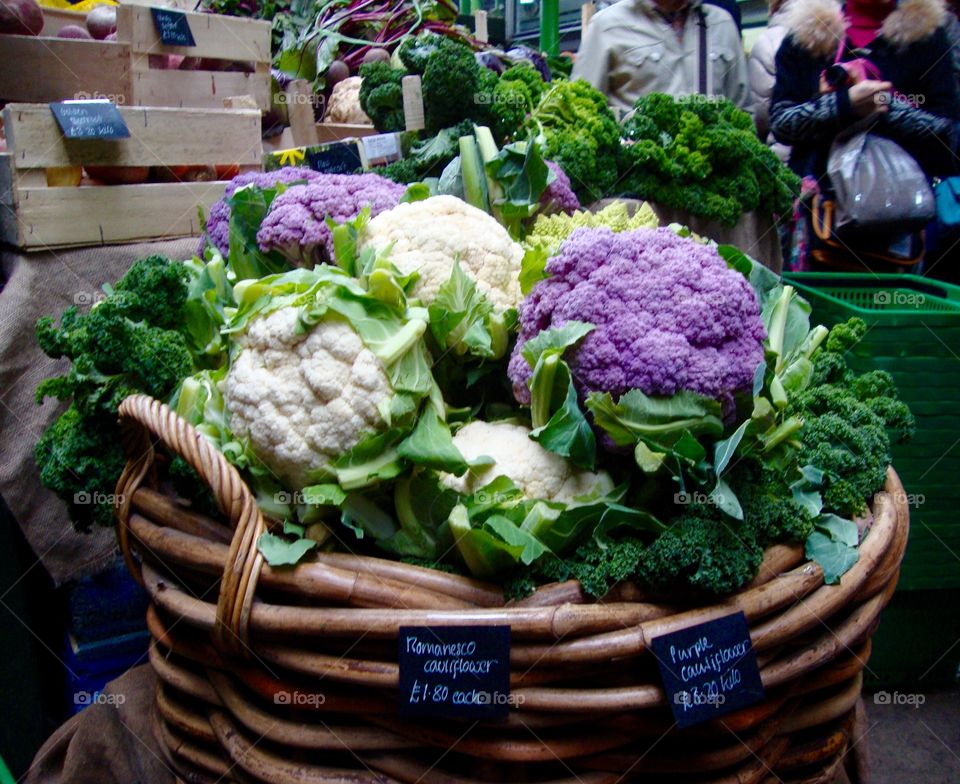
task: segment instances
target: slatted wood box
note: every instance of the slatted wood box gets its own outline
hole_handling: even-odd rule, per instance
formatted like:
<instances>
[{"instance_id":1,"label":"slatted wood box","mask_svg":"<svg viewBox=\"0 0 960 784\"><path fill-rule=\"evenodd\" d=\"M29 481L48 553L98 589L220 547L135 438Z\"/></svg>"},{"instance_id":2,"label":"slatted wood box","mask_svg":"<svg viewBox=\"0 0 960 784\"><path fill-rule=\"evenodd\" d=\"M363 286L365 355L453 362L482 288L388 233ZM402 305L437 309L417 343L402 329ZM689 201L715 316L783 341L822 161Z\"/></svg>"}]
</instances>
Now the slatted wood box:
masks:
<instances>
[{"instance_id":1,"label":"slatted wood box","mask_svg":"<svg viewBox=\"0 0 960 784\"><path fill-rule=\"evenodd\" d=\"M237 166L241 171L261 169L260 110L147 108L118 107L130 131L130 138L117 140L65 140L48 104L9 104L3 111L9 153L0 156L0 225L3 241L27 250L74 246L118 243L201 234L198 207L206 211L222 196L228 181L155 183L128 185L47 186L46 168L89 165L110 166Z\"/></svg>"},{"instance_id":2,"label":"slatted wood box","mask_svg":"<svg viewBox=\"0 0 960 784\"><path fill-rule=\"evenodd\" d=\"M0 36L0 57L5 65L0 70L0 101L45 102L83 98L106 97L118 104L130 106L172 106L198 108L218 108L227 96L252 95L262 111L269 108L270 90L271 26L268 22L192 12L186 12L196 47L165 46L160 42L149 6L117 6L117 42L55 38L51 34L63 24L59 16L45 27L43 36ZM180 55L241 63L248 71L167 70L150 67L150 55Z\"/></svg>"}]
</instances>

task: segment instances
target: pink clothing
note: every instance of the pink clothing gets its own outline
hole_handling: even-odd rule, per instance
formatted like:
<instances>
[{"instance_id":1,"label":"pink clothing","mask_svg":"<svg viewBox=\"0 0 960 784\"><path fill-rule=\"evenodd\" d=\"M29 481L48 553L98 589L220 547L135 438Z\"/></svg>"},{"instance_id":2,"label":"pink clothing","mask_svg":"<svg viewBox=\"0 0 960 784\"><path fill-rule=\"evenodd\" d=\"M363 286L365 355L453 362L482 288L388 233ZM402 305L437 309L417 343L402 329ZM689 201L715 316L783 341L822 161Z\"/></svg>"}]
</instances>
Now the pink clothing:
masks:
<instances>
[{"instance_id":1,"label":"pink clothing","mask_svg":"<svg viewBox=\"0 0 960 784\"><path fill-rule=\"evenodd\" d=\"M845 11L848 22L847 38L855 49L869 46L878 35L883 22L896 7L896 0L846 0Z\"/></svg>"}]
</instances>

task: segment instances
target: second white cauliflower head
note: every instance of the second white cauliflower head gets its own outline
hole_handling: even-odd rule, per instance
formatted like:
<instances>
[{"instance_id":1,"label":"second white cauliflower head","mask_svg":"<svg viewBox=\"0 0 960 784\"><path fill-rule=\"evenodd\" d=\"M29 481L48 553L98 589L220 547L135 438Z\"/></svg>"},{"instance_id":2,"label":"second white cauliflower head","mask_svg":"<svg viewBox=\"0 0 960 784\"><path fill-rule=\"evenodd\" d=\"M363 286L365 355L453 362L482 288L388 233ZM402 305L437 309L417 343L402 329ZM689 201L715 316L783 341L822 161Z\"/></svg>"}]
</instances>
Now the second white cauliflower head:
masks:
<instances>
[{"instance_id":1,"label":"second white cauliflower head","mask_svg":"<svg viewBox=\"0 0 960 784\"><path fill-rule=\"evenodd\" d=\"M420 201L402 204L373 218L360 239L360 249L371 246L380 253L390 248L389 258L404 275L416 272L420 275L411 293L428 304L436 297L440 287L450 279L455 264L458 260L461 268L477 285L495 307L501 310L518 307L522 298L519 281L523 249L495 218L454 196L440 195Z\"/></svg>"},{"instance_id":2,"label":"second white cauliflower head","mask_svg":"<svg viewBox=\"0 0 960 784\"><path fill-rule=\"evenodd\" d=\"M546 450L530 438L530 429L522 425L508 422L490 423L478 420L465 425L453 438L454 443L468 463L482 456L493 458L495 465L474 467L461 477L441 473L441 480L444 485L464 495L470 495L502 475L510 479L527 498L570 503L577 497L589 495L597 491L601 493L609 492L613 487L612 479L604 472L593 473L579 469L563 457Z\"/></svg>"},{"instance_id":3,"label":"second white cauliflower head","mask_svg":"<svg viewBox=\"0 0 960 784\"><path fill-rule=\"evenodd\" d=\"M383 428L382 406L387 405L394 392L382 364L346 321L325 319L304 335L298 328L299 307L285 307L252 322L240 342L243 347L233 362L222 389L234 434L248 438L254 452L286 485L300 489L311 482L311 474L327 467L336 458L358 444L364 435Z\"/></svg>"}]
</instances>

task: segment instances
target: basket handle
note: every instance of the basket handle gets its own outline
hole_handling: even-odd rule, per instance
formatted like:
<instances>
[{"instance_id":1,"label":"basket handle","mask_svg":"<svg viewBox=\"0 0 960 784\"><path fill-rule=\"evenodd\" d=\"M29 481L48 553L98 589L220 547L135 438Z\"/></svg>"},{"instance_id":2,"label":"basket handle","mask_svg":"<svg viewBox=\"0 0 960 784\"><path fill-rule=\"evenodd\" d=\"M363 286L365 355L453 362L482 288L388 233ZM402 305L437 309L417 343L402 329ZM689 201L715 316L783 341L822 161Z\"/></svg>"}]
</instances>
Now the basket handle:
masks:
<instances>
[{"instance_id":1,"label":"basket handle","mask_svg":"<svg viewBox=\"0 0 960 784\"><path fill-rule=\"evenodd\" d=\"M131 554L129 524L133 495L153 468L156 444L161 443L171 451L185 459L211 490L220 508L228 518L234 532L220 584L214 633L214 640L223 651L241 657L249 656L248 638L250 614L263 559L256 542L267 527L253 496L238 472L216 448L191 425L160 401L145 395L133 395L126 398L119 407L121 431L128 461L117 484L115 513L117 518L119 542L126 564L136 578L142 582L141 569Z\"/></svg>"}]
</instances>

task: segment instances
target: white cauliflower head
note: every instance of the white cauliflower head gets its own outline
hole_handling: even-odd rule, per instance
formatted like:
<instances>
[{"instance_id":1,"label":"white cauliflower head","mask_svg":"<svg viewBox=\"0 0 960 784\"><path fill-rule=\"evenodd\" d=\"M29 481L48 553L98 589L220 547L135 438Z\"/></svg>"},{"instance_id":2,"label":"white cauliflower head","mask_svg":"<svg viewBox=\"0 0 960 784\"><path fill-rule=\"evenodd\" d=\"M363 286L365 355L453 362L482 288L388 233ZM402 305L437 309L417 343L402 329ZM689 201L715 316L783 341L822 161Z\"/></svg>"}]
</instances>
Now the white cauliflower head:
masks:
<instances>
[{"instance_id":1,"label":"white cauliflower head","mask_svg":"<svg viewBox=\"0 0 960 784\"><path fill-rule=\"evenodd\" d=\"M360 249L371 246L380 253L390 248L389 258L402 274L419 273L412 294L428 304L436 297L441 286L450 279L455 262L459 261L460 266L495 307L501 310L518 307L522 298L519 281L523 249L495 218L454 196L440 195L416 202L404 203L373 218L360 239Z\"/></svg>"},{"instance_id":2,"label":"white cauliflower head","mask_svg":"<svg viewBox=\"0 0 960 784\"><path fill-rule=\"evenodd\" d=\"M489 423L477 420L464 426L453 438L454 443L468 463L482 456L493 458L495 465L473 467L461 477L448 474L440 474L441 482L446 486L464 495L470 495L502 475L508 477L528 498L571 504L575 498L599 491L605 493L613 489L613 482L605 472L594 473L581 470L564 458L546 450L530 438L530 429L522 425L506 422Z\"/></svg>"},{"instance_id":3,"label":"white cauliflower head","mask_svg":"<svg viewBox=\"0 0 960 784\"><path fill-rule=\"evenodd\" d=\"M298 334L299 307L285 307L253 321L240 340L242 349L234 360L222 388L234 434L248 438L254 452L287 486L301 488L310 483L310 476L359 443L364 435L383 428L383 410L394 393L383 365L347 322L330 318L323 320L306 334Z\"/></svg>"}]
</instances>

